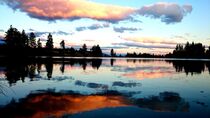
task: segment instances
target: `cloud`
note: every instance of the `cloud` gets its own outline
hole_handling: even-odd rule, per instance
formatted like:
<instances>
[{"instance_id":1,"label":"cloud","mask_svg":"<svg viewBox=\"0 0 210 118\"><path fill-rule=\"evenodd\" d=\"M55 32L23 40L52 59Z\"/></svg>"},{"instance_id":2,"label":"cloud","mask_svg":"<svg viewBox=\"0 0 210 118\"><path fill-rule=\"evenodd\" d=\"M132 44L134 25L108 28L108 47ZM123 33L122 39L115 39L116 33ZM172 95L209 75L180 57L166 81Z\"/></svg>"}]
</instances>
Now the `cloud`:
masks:
<instances>
[{"instance_id":1,"label":"cloud","mask_svg":"<svg viewBox=\"0 0 210 118\"><path fill-rule=\"evenodd\" d=\"M88 27L87 28L91 30L95 30L100 28L104 28L99 24L94 24Z\"/></svg>"},{"instance_id":2,"label":"cloud","mask_svg":"<svg viewBox=\"0 0 210 118\"><path fill-rule=\"evenodd\" d=\"M125 7L110 5L97 3L86 0L3 0L3 2L14 9L19 9L24 12L29 13L27 14L31 17L36 18L44 20L51 20L66 19L75 20L73 19L87 18L100 20L111 21L117 21L125 19L129 17L129 15L135 11L135 9L130 7ZM109 11L112 10L112 12Z\"/></svg>"},{"instance_id":3,"label":"cloud","mask_svg":"<svg viewBox=\"0 0 210 118\"><path fill-rule=\"evenodd\" d=\"M76 31L82 31L86 30L86 27L78 27L77 26Z\"/></svg>"},{"instance_id":4,"label":"cloud","mask_svg":"<svg viewBox=\"0 0 210 118\"><path fill-rule=\"evenodd\" d=\"M178 41L179 39L179 42L186 43L186 41L195 40L197 40L197 36L190 33L185 33L183 34L179 35L181 34L177 35L173 35L172 34L171 39Z\"/></svg>"},{"instance_id":5,"label":"cloud","mask_svg":"<svg viewBox=\"0 0 210 118\"><path fill-rule=\"evenodd\" d=\"M116 32L123 33L126 31L135 31L142 30L140 28L126 27L115 27L112 29Z\"/></svg>"},{"instance_id":6,"label":"cloud","mask_svg":"<svg viewBox=\"0 0 210 118\"><path fill-rule=\"evenodd\" d=\"M178 44L178 42L171 40L165 40L164 38L152 37L125 37L121 38L124 39L128 41L133 41L138 43L142 43L157 44L163 44L170 45L174 45Z\"/></svg>"},{"instance_id":7,"label":"cloud","mask_svg":"<svg viewBox=\"0 0 210 118\"><path fill-rule=\"evenodd\" d=\"M14 9L18 9L23 12L26 12L30 17L39 19L43 20L52 21L64 19L73 20L84 18L87 18L112 22L116 22L129 19L137 22L140 20L134 20L133 17L137 16L135 15L140 15L155 18L159 18L163 22L167 23L168 24L170 23L181 22L184 16L191 12L193 8L192 7L191 5L187 5L179 6L178 4L174 3L161 2L150 5L144 6L138 9L136 8L120 6L107 4L98 3L87 0L2 0L1 3L5 3L6 4L10 7Z\"/></svg>"},{"instance_id":8,"label":"cloud","mask_svg":"<svg viewBox=\"0 0 210 118\"><path fill-rule=\"evenodd\" d=\"M50 33L54 35L71 35L74 33L70 33L62 31L55 31L51 32L41 31L37 31L33 29L29 29L29 32L26 34L30 34L30 32L33 32L34 33L36 37L41 37L43 35L47 34L48 35Z\"/></svg>"},{"instance_id":9,"label":"cloud","mask_svg":"<svg viewBox=\"0 0 210 118\"><path fill-rule=\"evenodd\" d=\"M129 47L123 46L119 46L118 44L118 46L114 44L116 46L109 46L101 47L102 50L109 50L110 52L110 49L127 49Z\"/></svg>"},{"instance_id":10,"label":"cloud","mask_svg":"<svg viewBox=\"0 0 210 118\"><path fill-rule=\"evenodd\" d=\"M62 31L58 31L56 32L52 32L59 35L72 35L74 33L70 33Z\"/></svg>"},{"instance_id":11,"label":"cloud","mask_svg":"<svg viewBox=\"0 0 210 118\"><path fill-rule=\"evenodd\" d=\"M117 45L131 47L143 48L147 48L152 49L152 48L165 49L174 49L175 47L176 46L166 45L148 45L140 43L132 42L126 42L124 43L114 43L111 45Z\"/></svg>"},{"instance_id":12,"label":"cloud","mask_svg":"<svg viewBox=\"0 0 210 118\"><path fill-rule=\"evenodd\" d=\"M30 28L29 31L34 32L32 31L36 31L34 29Z\"/></svg>"},{"instance_id":13,"label":"cloud","mask_svg":"<svg viewBox=\"0 0 210 118\"><path fill-rule=\"evenodd\" d=\"M192 7L191 5L187 5L179 6L178 4L172 3L161 2L151 5L145 6L138 10L138 13L144 16L154 18L160 18L162 22L164 22L168 24L170 23L181 22L184 16L188 14L189 13L191 13L193 8Z\"/></svg>"},{"instance_id":14,"label":"cloud","mask_svg":"<svg viewBox=\"0 0 210 118\"><path fill-rule=\"evenodd\" d=\"M84 27L86 26L78 27L76 27L76 31L80 31L89 30L95 30L103 28L108 28L110 26L109 23L106 23L102 24L93 24L89 26Z\"/></svg>"},{"instance_id":15,"label":"cloud","mask_svg":"<svg viewBox=\"0 0 210 118\"><path fill-rule=\"evenodd\" d=\"M134 23L142 23L142 21L138 19L132 18L134 17L131 17L126 20Z\"/></svg>"}]
</instances>

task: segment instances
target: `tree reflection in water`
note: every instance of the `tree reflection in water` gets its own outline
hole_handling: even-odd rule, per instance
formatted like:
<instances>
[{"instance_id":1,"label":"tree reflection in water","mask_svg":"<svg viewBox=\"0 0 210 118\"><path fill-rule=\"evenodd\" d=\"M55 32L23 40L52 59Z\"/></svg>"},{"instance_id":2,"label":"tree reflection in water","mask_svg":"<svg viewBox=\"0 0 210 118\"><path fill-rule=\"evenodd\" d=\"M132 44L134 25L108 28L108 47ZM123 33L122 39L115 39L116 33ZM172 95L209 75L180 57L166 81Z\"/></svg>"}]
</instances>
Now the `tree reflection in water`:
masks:
<instances>
[{"instance_id":1,"label":"tree reflection in water","mask_svg":"<svg viewBox=\"0 0 210 118\"><path fill-rule=\"evenodd\" d=\"M61 65L60 70L63 74L65 71L65 65L69 65L73 66L77 64L78 64L84 69L82 70L86 70L86 66L89 64L91 65L93 69L97 69L97 71L100 67L102 62L102 59L66 59L68 60L62 59L54 59L50 57L46 58L42 58L34 59L36 61L29 61L23 62L22 60L18 60L14 61L10 59L9 60L5 61L8 62L4 65L0 65L0 66L4 66L6 67L5 74L6 78L11 86L13 84L20 80L25 81L25 77L29 77L32 82L34 79L34 78L39 77L42 65L45 65L45 67L47 74L48 79L52 78L54 64L59 64Z\"/></svg>"},{"instance_id":2,"label":"tree reflection in water","mask_svg":"<svg viewBox=\"0 0 210 118\"><path fill-rule=\"evenodd\" d=\"M99 69L102 63L102 59L72 59L60 58L56 59L56 58L49 57L47 58L40 58L23 60L1 59L0 60L6 63L2 63L1 62L0 67L5 68L4 72L7 80L10 85L14 84L15 83L20 80L25 81L25 77L29 77L32 82L35 78L40 77L40 72L43 64L44 66L45 67L47 74L48 79L52 78L54 64L60 64L60 69L61 73L65 73L65 67L66 65L77 66L79 65L83 70L86 70L86 67L90 65L93 69ZM173 60L167 60L168 64L172 64L176 71L177 72L184 72L187 74L185 75L191 74L191 75L195 74L199 74L203 72L208 69L208 70L210 74L210 62L206 61L193 61ZM133 64L145 62L146 63L154 62L156 60L152 60L132 59L127 59L126 61L129 66L129 63L135 63ZM114 59L110 59L111 68L119 65L115 65L113 64L119 60ZM134 67L133 73L137 72L139 71L135 71L135 69L139 69ZM144 68L141 68L142 72L144 72ZM145 74L142 75L146 78ZM167 72L164 69L163 72ZM102 65L105 66L107 65Z\"/></svg>"},{"instance_id":3,"label":"tree reflection in water","mask_svg":"<svg viewBox=\"0 0 210 118\"><path fill-rule=\"evenodd\" d=\"M191 74L191 75L195 74L199 74L205 71L205 64L210 72L209 64L208 60L207 62L205 61L193 61L177 60L171 60L169 61L166 62L172 63L174 68L175 68L177 72L183 72L183 71L187 74L185 75Z\"/></svg>"}]
</instances>

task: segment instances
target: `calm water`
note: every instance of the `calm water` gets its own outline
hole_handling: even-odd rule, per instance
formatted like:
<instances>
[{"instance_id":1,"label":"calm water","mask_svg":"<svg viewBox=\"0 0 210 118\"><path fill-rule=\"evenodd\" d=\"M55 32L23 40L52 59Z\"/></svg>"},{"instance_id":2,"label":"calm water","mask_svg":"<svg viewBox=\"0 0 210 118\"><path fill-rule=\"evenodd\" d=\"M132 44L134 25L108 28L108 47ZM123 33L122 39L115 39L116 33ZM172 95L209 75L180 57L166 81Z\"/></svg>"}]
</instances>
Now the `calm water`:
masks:
<instances>
[{"instance_id":1,"label":"calm water","mask_svg":"<svg viewBox=\"0 0 210 118\"><path fill-rule=\"evenodd\" d=\"M0 62L0 117L27 117L31 118L44 117L53 117L90 118L94 117L98 118L103 117L137 118L142 117L193 117L210 118L210 62L202 60L175 60L153 59L111 59L107 58L99 59L87 59L76 58L72 59L47 59L25 63L15 62Z\"/></svg>"}]
</instances>

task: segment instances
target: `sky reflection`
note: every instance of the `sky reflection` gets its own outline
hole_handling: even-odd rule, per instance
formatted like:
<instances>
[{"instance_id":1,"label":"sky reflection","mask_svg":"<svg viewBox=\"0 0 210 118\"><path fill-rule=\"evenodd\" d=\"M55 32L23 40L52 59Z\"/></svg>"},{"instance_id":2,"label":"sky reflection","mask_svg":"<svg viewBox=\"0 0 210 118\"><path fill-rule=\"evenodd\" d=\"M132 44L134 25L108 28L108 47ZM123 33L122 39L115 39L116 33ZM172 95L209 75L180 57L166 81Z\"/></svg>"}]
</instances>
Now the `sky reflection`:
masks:
<instances>
[{"instance_id":1,"label":"sky reflection","mask_svg":"<svg viewBox=\"0 0 210 118\"><path fill-rule=\"evenodd\" d=\"M24 63L16 61L12 62L9 60L0 64L0 100L0 115L12 117L40 117L51 116L60 117L64 115L70 116L81 113L98 112L99 109L106 110L123 108L128 109L134 108L138 110L133 113L140 112L144 109L149 110L145 114L149 112L149 114L160 112L162 113L175 112L179 113L183 112L187 115L196 116L202 112L204 118L209 115L207 111L209 111L210 101L209 103L210 96L209 61L184 61L172 60L168 61L163 60L141 59L110 59L106 58L102 59L66 59L61 58L55 59L51 58L46 60L44 59L26 62Z\"/></svg>"}]
</instances>

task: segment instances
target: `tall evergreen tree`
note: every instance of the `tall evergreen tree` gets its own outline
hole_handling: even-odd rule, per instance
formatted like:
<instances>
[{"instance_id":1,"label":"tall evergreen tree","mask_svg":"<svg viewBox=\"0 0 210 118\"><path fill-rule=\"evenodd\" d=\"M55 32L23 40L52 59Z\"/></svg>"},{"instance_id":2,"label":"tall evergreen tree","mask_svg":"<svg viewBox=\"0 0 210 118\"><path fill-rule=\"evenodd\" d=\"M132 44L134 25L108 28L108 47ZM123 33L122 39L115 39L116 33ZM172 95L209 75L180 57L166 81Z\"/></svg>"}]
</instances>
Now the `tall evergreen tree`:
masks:
<instances>
[{"instance_id":1,"label":"tall evergreen tree","mask_svg":"<svg viewBox=\"0 0 210 118\"><path fill-rule=\"evenodd\" d=\"M65 41L63 39L60 43L61 48L64 49L65 49Z\"/></svg>"},{"instance_id":2,"label":"tall evergreen tree","mask_svg":"<svg viewBox=\"0 0 210 118\"><path fill-rule=\"evenodd\" d=\"M25 30L23 30L21 34L22 44L23 47L28 47L29 45L29 40L28 36L25 32Z\"/></svg>"},{"instance_id":3,"label":"tall evergreen tree","mask_svg":"<svg viewBox=\"0 0 210 118\"><path fill-rule=\"evenodd\" d=\"M111 49L110 53L111 57L115 57L116 56L116 52L115 54L114 49Z\"/></svg>"},{"instance_id":4,"label":"tall evergreen tree","mask_svg":"<svg viewBox=\"0 0 210 118\"><path fill-rule=\"evenodd\" d=\"M29 36L29 47L34 48L36 48L36 37L34 33L32 31Z\"/></svg>"},{"instance_id":5,"label":"tall evergreen tree","mask_svg":"<svg viewBox=\"0 0 210 118\"><path fill-rule=\"evenodd\" d=\"M39 38L37 42L37 44L38 48L42 48L42 44L40 38Z\"/></svg>"},{"instance_id":6,"label":"tall evergreen tree","mask_svg":"<svg viewBox=\"0 0 210 118\"><path fill-rule=\"evenodd\" d=\"M210 58L210 46L209 46L206 52L206 57L209 58Z\"/></svg>"},{"instance_id":7,"label":"tall evergreen tree","mask_svg":"<svg viewBox=\"0 0 210 118\"><path fill-rule=\"evenodd\" d=\"M90 49L91 51L92 56L98 57L102 56L102 51L99 45L95 46L95 45Z\"/></svg>"},{"instance_id":8,"label":"tall evergreen tree","mask_svg":"<svg viewBox=\"0 0 210 118\"><path fill-rule=\"evenodd\" d=\"M83 48L80 48L79 52L80 52L82 56L87 56L87 47L85 43L82 47Z\"/></svg>"},{"instance_id":9,"label":"tall evergreen tree","mask_svg":"<svg viewBox=\"0 0 210 118\"><path fill-rule=\"evenodd\" d=\"M87 47L85 43L82 47L82 51L86 52L87 51Z\"/></svg>"},{"instance_id":10,"label":"tall evergreen tree","mask_svg":"<svg viewBox=\"0 0 210 118\"><path fill-rule=\"evenodd\" d=\"M6 43L8 47L13 47L13 48L17 47L21 47L21 41L22 43L21 38L21 34L17 29L12 27L12 24L6 33L5 40L6 38Z\"/></svg>"},{"instance_id":11,"label":"tall evergreen tree","mask_svg":"<svg viewBox=\"0 0 210 118\"><path fill-rule=\"evenodd\" d=\"M51 34L52 33L49 33L47 42L46 43L46 48L51 49L53 49L54 45L53 47L53 38Z\"/></svg>"}]
</instances>

